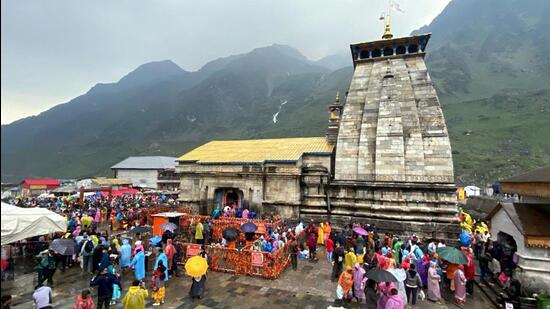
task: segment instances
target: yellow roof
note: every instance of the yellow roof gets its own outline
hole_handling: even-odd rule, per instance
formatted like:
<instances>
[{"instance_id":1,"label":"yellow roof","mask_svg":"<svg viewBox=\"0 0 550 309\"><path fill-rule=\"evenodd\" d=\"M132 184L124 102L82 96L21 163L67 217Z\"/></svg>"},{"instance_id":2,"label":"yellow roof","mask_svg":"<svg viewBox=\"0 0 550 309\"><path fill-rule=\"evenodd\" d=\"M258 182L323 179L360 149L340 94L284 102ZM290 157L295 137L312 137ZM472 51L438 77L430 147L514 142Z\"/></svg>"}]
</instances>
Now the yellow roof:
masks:
<instances>
[{"instance_id":1,"label":"yellow roof","mask_svg":"<svg viewBox=\"0 0 550 309\"><path fill-rule=\"evenodd\" d=\"M176 161L193 161L204 164L228 164L251 163L262 163L266 161L297 161L305 153L329 154L333 151L333 146L326 143L325 137L310 137L306 138L290 138L268 139L246 140L211 141L179 157Z\"/></svg>"}]
</instances>

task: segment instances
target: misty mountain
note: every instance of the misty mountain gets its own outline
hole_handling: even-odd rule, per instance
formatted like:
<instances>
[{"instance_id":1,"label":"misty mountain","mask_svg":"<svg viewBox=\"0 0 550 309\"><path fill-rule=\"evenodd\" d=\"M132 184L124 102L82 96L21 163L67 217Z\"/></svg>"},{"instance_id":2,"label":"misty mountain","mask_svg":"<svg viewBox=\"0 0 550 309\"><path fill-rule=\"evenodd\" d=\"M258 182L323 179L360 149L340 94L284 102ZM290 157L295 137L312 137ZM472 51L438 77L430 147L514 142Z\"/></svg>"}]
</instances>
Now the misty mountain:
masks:
<instances>
[{"instance_id":1,"label":"misty mountain","mask_svg":"<svg viewBox=\"0 0 550 309\"><path fill-rule=\"evenodd\" d=\"M327 105L332 101L337 90L343 95L349 86L353 72L350 53L342 52L312 62L291 46L273 44L242 54L219 58L208 63L196 72L185 71L169 60L144 64L114 83L97 84L86 93L36 116L25 118L8 125L1 125L1 164L3 181L18 180L24 177L76 177L108 175L110 166L130 155L163 155L178 156L210 139L228 139L324 135L328 117ZM428 46L426 62L439 94L449 129L453 151L456 178L459 183L484 183L538 166L550 164L550 116L550 64L545 52L550 49L550 22L546 17L550 12L550 2L530 0L454 0L429 24L413 33L432 32L432 38Z\"/></svg>"}]
</instances>

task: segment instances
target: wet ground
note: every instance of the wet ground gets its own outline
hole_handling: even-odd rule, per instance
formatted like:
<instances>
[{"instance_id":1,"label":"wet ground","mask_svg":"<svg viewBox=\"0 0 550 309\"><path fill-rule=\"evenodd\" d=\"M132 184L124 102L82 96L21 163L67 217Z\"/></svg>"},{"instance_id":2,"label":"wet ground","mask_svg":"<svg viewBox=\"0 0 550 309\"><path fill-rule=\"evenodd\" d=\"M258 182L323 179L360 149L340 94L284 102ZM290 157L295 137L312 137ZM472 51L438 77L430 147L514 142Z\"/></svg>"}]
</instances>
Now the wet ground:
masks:
<instances>
[{"instance_id":1,"label":"wet ground","mask_svg":"<svg viewBox=\"0 0 550 309\"><path fill-rule=\"evenodd\" d=\"M340 306L334 303L336 284L330 281L330 266L324 258L317 263L312 263L300 260L297 272L288 268L278 280L269 280L252 277L213 272L208 272L207 291L201 300L192 301L188 295L191 283L191 278L184 275L170 279L166 287L166 303L158 308L314 308L326 308L330 306ZM55 308L72 308L75 296L79 294L81 290L89 285L90 275L81 273L80 268L74 267L64 273L57 271L54 277L54 284L53 288ZM2 282L2 295L8 293L13 295L13 308L33 308L32 298L33 288L36 283L36 275L32 273L24 274L25 270L29 271L29 267L23 268L20 265L14 281ZM452 295L444 292L445 304L440 305L427 301L419 301L415 307L424 309L439 308L458 308L452 302ZM490 303L476 290L473 297L469 297L465 307L472 308L491 308ZM123 273L123 295L133 278L133 272ZM149 298L146 308L154 308ZM359 308L355 302L345 307ZM111 308L123 308L120 303ZM146 282L150 284L149 276Z\"/></svg>"}]
</instances>

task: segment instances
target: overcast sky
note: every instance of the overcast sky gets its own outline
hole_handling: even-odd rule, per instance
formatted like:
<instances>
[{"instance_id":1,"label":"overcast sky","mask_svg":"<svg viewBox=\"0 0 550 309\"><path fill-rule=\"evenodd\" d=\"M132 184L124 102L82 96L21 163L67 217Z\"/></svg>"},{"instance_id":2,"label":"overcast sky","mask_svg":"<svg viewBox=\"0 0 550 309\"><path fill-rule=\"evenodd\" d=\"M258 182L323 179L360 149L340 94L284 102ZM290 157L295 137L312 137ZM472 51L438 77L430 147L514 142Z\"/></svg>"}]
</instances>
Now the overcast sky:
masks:
<instances>
[{"instance_id":1,"label":"overcast sky","mask_svg":"<svg viewBox=\"0 0 550 309\"><path fill-rule=\"evenodd\" d=\"M383 23L377 19L387 7L387 0L148 0L115 1L111 0L1 0L1 123L5 124L26 116L37 114L57 104L66 102L85 92L96 83L116 81L139 65L150 61L170 59L186 70L197 70L208 61L275 43L292 45L312 60L347 50L350 43L379 39L383 30ZM402 36L428 23L441 12L450 0L396 0L405 13L395 13L392 21L393 35Z\"/></svg>"}]
</instances>

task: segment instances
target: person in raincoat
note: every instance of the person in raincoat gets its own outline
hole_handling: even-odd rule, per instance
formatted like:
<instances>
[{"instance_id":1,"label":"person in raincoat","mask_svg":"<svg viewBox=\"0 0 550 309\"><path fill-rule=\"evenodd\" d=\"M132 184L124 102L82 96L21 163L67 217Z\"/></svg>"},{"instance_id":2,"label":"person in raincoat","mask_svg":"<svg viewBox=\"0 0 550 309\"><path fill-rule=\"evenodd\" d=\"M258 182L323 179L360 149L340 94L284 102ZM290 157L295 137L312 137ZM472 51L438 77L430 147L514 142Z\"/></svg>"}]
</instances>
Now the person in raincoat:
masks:
<instances>
[{"instance_id":1,"label":"person in raincoat","mask_svg":"<svg viewBox=\"0 0 550 309\"><path fill-rule=\"evenodd\" d=\"M145 250L141 241L139 240L135 242L135 246L133 251L133 255L136 255L138 250L141 250L143 253Z\"/></svg>"},{"instance_id":2,"label":"person in raincoat","mask_svg":"<svg viewBox=\"0 0 550 309\"><path fill-rule=\"evenodd\" d=\"M398 239L395 243L393 247L393 252L395 259L396 265L402 264L401 263L401 253L400 255L401 248L403 245L403 243L401 239Z\"/></svg>"},{"instance_id":3,"label":"person in raincoat","mask_svg":"<svg viewBox=\"0 0 550 309\"><path fill-rule=\"evenodd\" d=\"M341 273L338 281L337 290L337 297L338 299L347 301L351 299L353 295L352 289L354 281L353 280L352 268L348 266L349 267L346 267L345 271Z\"/></svg>"},{"instance_id":4,"label":"person in raincoat","mask_svg":"<svg viewBox=\"0 0 550 309\"><path fill-rule=\"evenodd\" d=\"M174 245L173 244L172 239L167 239L167 243L165 247L164 252L166 255L168 259L168 264L167 266L169 274L172 275L173 263L177 263L177 261L174 261L174 257L176 253L176 249Z\"/></svg>"},{"instance_id":5,"label":"person in raincoat","mask_svg":"<svg viewBox=\"0 0 550 309\"><path fill-rule=\"evenodd\" d=\"M367 279L365 276L365 271L363 267L361 267L360 263L357 262L354 267L353 272L353 285L354 295L358 302L358 303L362 303L364 302L366 297L365 294L365 286Z\"/></svg>"},{"instance_id":6,"label":"person in raincoat","mask_svg":"<svg viewBox=\"0 0 550 309\"><path fill-rule=\"evenodd\" d=\"M134 267L134 272L136 280L143 280L145 277L145 256L141 249L138 249L136 254L132 260L130 266Z\"/></svg>"},{"instance_id":7,"label":"person in raincoat","mask_svg":"<svg viewBox=\"0 0 550 309\"><path fill-rule=\"evenodd\" d=\"M352 268L354 267L357 260L355 253L353 252L353 248L349 248L347 253L345 255L344 261L345 267L349 267Z\"/></svg>"},{"instance_id":8,"label":"person in raincoat","mask_svg":"<svg viewBox=\"0 0 550 309\"><path fill-rule=\"evenodd\" d=\"M145 308L145 301L148 295L148 291L144 287L142 283L138 280L134 280L131 286L126 294L123 299L124 309L141 309Z\"/></svg>"},{"instance_id":9,"label":"person in raincoat","mask_svg":"<svg viewBox=\"0 0 550 309\"><path fill-rule=\"evenodd\" d=\"M127 238L122 240L123 245L121 246L119 251L120 255L119 259L121 268L125 269L126 268L130 267L131 261L132 249Z\"/></svg>"},{"instance_id":10,"label":"person in raincoat","mask_svg":"<svg viewBox=\"0 0 550 309\"><path fill-rule=\"evenodd\" d=\"M164 281L168 281L168 276L169 276L168 272L168 268L165 266L168 265L168 258L161 248L159 248L159 252L156 260L155 263L154 269L158 269L161 261L162 263L165 275L163 278Z\"/></svg>"},{"instance_id":11,"label":"person in raincoat","mask_svg":"<svg viewBox=\"0 0 550 309\"><path fill-rule=\"evenodd\" d=\"M455 302L458 304L464 304L466 301L466 282L467 282L466 278L464 274L464 267L463 265L459 265L454 273L453 282L454 280L454 289L455 287L454 294Z\"/></svg>"},{"instance_id":12,"label":"person in raincoat","mask_svg":"<svg viewBox=\"0 0 550 309\"><path fill-rule=\"evenodd\" d=\"M331 231L331 227L329 222L328 221L324 223L323 228L324 241L326 244L326 240L330 237Z\"/></svg>"},{"instance_id":13,"label":"person in raincoat","mask_svg":"<svg viewBox=\"0 0 550 309\"><path fill-rule=\"evenodd\" d=\"M405 304L403 300L398 294L398 291L395 287L390 290L390 292L384 309L403 309Z\"/></svg>"},{"instance_id":14,"label":"person in raincoat","mask_svg":"<svg viewBox=\"0 0 550 309\"><path fill-rule=\"evenodd\" d=\"M428 272L428 280L427 284L428 290L427 296L428 300L436 302L441 305L441 298L440 287L439 283L441 278L437 271L437 266L436 262L430 260L430 264Z\"/></svg>"},{"instance_id":15,"label":"person in raincoat","mask_svg":"<svg viewBox=\"0 0 550 309\"><path fill-rule=\"evenodd\" d=\"M116 304L117 300L119 300L121 296L120 276L117 272L116 266L112 262L107 268L109 273L119 278L119 282L113 284L113 292L112 297L110 303L111 306Z\"/></svg>"},{"instance_id":16,"label":"person in raincoat","mask_svg":"<svg viewBox=\"0 0 550 309\"><path fill-rule=\"evenodd\" d=\"M324 245L324 223L321 222L318 227L317 233L318 231L317 244L320 245Z\"/></svg>"}]
</instances>

